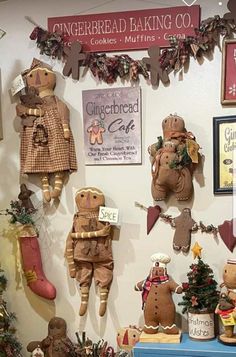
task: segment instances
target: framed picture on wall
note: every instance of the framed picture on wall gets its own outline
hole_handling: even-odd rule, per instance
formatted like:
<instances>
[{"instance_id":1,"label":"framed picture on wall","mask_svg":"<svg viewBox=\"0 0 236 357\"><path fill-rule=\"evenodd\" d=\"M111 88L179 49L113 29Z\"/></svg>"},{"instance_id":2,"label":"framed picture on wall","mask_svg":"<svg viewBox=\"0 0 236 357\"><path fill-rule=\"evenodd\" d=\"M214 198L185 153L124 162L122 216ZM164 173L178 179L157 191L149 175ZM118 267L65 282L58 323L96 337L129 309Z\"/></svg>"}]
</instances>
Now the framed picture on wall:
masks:
<instances>
[{"instance_id":1,"label":"framed picture on wall","mask_svg":"<svg viewBox=\"0 0 236 357\"><path fill-rule=\"evenodd\" d=\"M85 165L105 165L142 164L141 135L141 91L140 87L127 87L125 88L118 88L100 89L86 90L82 91L83 109L84 138Z\"/></svg>"},{"instance_id":2,"label":"framed picture on wall","mask_svg":"<svg viewBox=\"0 0 236 357\"><path fill-rule=\"evenodd\" d=\"M0 71L0 140L4 139L3 138L3 134L2 123L2 115L1 100L1 92L2 94L1 85L1 69Z\"/></svg>"},{"instance_id":3,"label":"framed picture on wall","mask_svg":"<svg viewBox=\"0 0 236 357\"><path fill-rule=\"evenodd\" d=\"M221 104L225 105L226 104L236 104L236 39L231 39L229 40L225 40L223 44L222 55L222 68L221 89Z\"/></svg>"},{"instance_id":4,"label":"framed picture on wall","mask_svg":"<svg viewBox=\"0 0 236 357\"><path fill-rule=\"evenodd\" d=\"M214 194L233 194L233 187L234 183L233 174L235 172L236 162L234 162L234 157L236 154L236 115L234 116L213 117L213 162L214 184Z\"/></svg>"}]
</instances>

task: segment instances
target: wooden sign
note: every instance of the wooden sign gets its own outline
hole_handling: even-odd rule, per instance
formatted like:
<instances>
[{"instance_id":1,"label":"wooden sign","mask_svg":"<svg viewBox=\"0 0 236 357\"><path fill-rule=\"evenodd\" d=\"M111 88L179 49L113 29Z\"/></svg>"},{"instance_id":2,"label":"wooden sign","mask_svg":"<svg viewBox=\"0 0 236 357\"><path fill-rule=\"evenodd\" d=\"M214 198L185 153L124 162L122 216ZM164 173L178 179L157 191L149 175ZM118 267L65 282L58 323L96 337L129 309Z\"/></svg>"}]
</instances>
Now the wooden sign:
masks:
<instances>
[{"instance_id":1,"label":"wooden sign","mask_svg":"<svg viewBox=\"0 0 236 357\"><path fill-rule=\"evenodd\" d=\"M141 101L140 88L136 87L129 87L125 88L114 88L104 89L86 90L82 92L83 106L84 142L85 164L90 165L130 164L141 164Z\"/></svg>"},{"instance_id":2,"label":"wooden sign","mask_svg":"<svg viewBox=\"0 0 236 357\"><path fill-rule=\"evenodd\" d=\"M184 39L188 36L195 36L194 29L199 27L200 19L200 7L196 5L192 6L184 6L167 8L151 9L122 12L83 15L48 18L48 30L52 32L59 32L64 34L67 40L66 44L70 45L73 41L79 41L83 46L83 51L87 52L102 52L128 50L146 49L153 45L157 45L163 47L169 46L169 36L176 36L177 38Z\"/></svg>"},{"instance_id":3,"label":"wooden sign","mask_svg":"<svg viewBox=\"0 0 236 357\"><path fill-rule=\"evenodd\" d=\"M236 103L236 41L235 39L231 39L229 40L225 40L223 44L222 59L222 67L221 90L221 104L225 105L226 104L230 104L235 105Z\"/></svg>"}]
</instances>

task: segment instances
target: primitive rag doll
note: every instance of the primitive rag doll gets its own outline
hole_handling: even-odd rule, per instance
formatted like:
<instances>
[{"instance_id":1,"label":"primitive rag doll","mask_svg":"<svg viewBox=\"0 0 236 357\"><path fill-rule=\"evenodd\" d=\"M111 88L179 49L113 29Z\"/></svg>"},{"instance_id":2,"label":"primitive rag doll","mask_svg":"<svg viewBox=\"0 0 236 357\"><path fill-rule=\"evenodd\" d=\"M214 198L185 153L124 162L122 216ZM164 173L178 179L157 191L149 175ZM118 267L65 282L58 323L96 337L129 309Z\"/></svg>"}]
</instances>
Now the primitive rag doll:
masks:
<instances>
[{"instance_id":1,"label":"primitive rag doll","mask_svg":"<svg viewBox=\"0 0 236 357\"><path fill-rule=\"evenodd\" d=\"M151 145L148 149L150 156L151 154L152 172L152 185L151 189L154 200L165 200L171 192L175 194L176 199L182 201L190 199L192 197L193 189L192 176L194 165L198 163L199 157L198 152L200 148L196 141L194 136L191 132L187 132L183 118L175 114L167 117L162 121L163 137L158 137L157 143Z\"/></svg>"},{"instance_id":2,"label":"primitive rag doll","mask_svg":"<svg viewBox=\"0 0 236 357\"><path fill-rule=\"evenodd\" d=\"M56 83L56 76L51 67L34 58L31 68L23 72L27 87L34 88L40 99L32 109L27 104L27 98L24 98L24 102L16 106L17 115L22 118L35 117L29 125L25 124L22 126L21 137L20 156L21 174L30 174L39 173L41 176L44 200L48 202L53 198L59 197L63 186L63 182L66 174L77 170L77 164L73 137L69 125L69 108L54 94L54 90ZM50 175L54 181L54 189L50 191ZM26 119L22 123L28 123Z\"/></svg>"},{"instance_id":3,"label":"primitive rag doll","mask_svg":"<svg viewBox=\"0 0 236 357\"><path fill-rule=\"evenodd\" d=\"M79 190L76 194L75 199L78 211L74 216L73 226L71 231L68 236L66 246L66 256L68 263L71 278L76 278L80 285L81 295L81 304L79 313L81 317L86 313L88 303L90 286L94 276L95 284L99 287L100 293L100 304L99 315L102 316L105 314L106 310L108 295L113 276L113 261L111 245L111 227L109 223L100 222L98 219L99 211L99 207L105 205L105 199L103 194L99 189L92 187L86 187Z\"/></svg>"}]
</instances>

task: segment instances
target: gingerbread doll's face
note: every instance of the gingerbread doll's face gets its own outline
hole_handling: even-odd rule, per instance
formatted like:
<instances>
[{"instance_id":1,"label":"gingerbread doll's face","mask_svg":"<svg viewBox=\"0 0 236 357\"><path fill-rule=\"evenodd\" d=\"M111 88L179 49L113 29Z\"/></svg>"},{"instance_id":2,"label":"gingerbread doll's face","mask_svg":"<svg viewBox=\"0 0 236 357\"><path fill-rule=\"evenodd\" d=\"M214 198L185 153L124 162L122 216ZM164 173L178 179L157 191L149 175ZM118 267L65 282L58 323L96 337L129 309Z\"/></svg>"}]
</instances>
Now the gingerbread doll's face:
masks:
<instances>
[{"instance_id":1,"label":"gingerbread doll's face","mask_svg":"<svg viewBox=\"0 0 236 357\"><path fill-rule=\"evenodd\" d=\"M163 120L162 124L163 132L184 132L185 130L185 126L184 121L181 117L173 115L171 115Z\"/></svg>"},{"instance_id":2,"label":"gingerbread doll's face","mask_svg":"<svg viewBox=\"0 0 236 357\"><path fill-rule=\"evenodd\" d=\"M232 289L236 289L236 265L234 264L226 264L224 268L223 277L224 282L226 287Z\"/></svg>"},{"instance_id":3,"label":"gingerbread doll's face","mask_svg":"<svg viewBox=\"0 0 236 357\"><path fill-rule=\"evenodd\" d=\"M165 270L164 268L159 266L155 266L154 268L153 266L152 272L152 276L153 278L158 277L164 276L165 274Z\"/></svg>"},{"instance_id":4,"label":"gingerbread doll's face","mask_svg":"<svg viewBox=\"0 0 236 357\"><path fill-rule=\"evenodd\" d=\"M33 87L38 89L40 93L43 90L49 89L53 90L55 86L56 82L56 78L55 73L48 69L39 67L39 68L34 69L29 72L26 77L27 84L29 87Z\"/></svg>"},{"instance_id":5,"label":"gingerbread doll's face","mask_svg":"<svg viewBox=\"0 0 236 357\"><path fill-rule=\"evenodd\" d=\"M99 210L99 207L105 205L105 200L104 196L102 192L96 188L92 187L88 187L82 189L77 192L75 200L76 200L76 203L78 210L83 209L95 209Z\"/></svg>"},{"instance_id":6,"label":"gingerbread doll's face","mask_svg":"<svg viewBox=\"0 0 236 357\"><path fill-rule=\"evenodd\" d=\"M51 336L55 336L66 337L66 323L64 319L56 317L55 317L51 319L48 325L48 335Z\"/></svg>"},{"instance_id":7,"label":"gingerbread doll's face","mask_svg":"<svg viewBox=\"0 0 236 357\"><path fill-rule=\"evenodd\" d=\"M164 141L163 147L164 151L169 152L174 152L176 151L176 147L175 143L170 141L166 141L165 143Z\"/></svg>"}]
</instances>

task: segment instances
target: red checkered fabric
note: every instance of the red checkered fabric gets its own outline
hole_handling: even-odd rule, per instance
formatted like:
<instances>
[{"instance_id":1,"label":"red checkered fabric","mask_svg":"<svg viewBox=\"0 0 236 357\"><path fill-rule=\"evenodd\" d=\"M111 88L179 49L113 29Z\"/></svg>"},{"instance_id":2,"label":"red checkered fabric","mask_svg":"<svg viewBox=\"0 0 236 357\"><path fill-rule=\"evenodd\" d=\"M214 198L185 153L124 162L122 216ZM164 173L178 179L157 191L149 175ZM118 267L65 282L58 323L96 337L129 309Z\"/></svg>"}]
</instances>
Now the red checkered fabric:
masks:
<instances>
[{"instance_id":1,"label":"red checkered fabric","mask_svg":"<svg viewBox=\"0 0 236 357\"><path fill-rule=\"evenodd\" d=\"M69 141L64 139L63 128L63 124L69 123L69 111L66 105L55 96L50 96L43 98L42 108L44 112L44 116L35 118L33 127L23 127L21 135L21 147L20 151L21 169L21 174L36 173L54 173L60 171L73 171L77 170L77 165L75 149L72 133L71 132Z\"/></svg>"}]
</instances>

